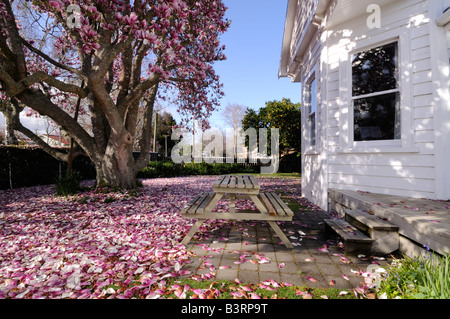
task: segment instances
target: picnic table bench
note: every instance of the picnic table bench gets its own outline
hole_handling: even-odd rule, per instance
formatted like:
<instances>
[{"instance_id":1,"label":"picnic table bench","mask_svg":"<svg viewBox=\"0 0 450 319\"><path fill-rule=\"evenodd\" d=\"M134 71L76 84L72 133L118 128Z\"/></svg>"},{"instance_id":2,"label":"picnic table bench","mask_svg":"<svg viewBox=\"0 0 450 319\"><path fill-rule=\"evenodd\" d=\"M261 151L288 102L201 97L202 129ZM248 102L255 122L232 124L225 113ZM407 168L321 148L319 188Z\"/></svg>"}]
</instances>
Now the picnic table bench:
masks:
<instances>
[{"instance_id":1,"label":"picnic table bench","mask_svg":"<svg viewBox=\"0 0 450 319\"><path fill-rule=\"evenodd\" d=\"M213 183L213 192L203 192L194 197L191 201L181 212L183 218L198 219L181 243L187 245L192 237L203 223L207 219L257 220L267 222L286 246L293 249L293 246L276 223L278 221L292 221L294 213L282 200L275 192L260 192L260 186L255 177L251 175L223 175ZM250 199L256 206L259 211L249 210L236 211L235 204L235 199ZM228 212L211 212L222 198L228 198L230 201Z\"/></svg>"}]
</instances>

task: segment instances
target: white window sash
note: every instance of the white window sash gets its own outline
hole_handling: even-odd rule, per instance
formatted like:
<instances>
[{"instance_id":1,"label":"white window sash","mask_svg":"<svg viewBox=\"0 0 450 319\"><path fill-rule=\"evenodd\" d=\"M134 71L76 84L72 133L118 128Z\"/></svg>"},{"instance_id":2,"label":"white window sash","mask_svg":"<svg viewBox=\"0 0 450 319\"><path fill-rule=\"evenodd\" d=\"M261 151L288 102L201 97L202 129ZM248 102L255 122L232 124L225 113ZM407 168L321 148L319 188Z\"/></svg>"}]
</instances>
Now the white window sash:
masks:
<instances>
[{"instance_id":1,"label":"white window sash","mask_svg":"<svg viewBox=\"0 0 450 319\"><path fill-rule=\"evenodd\" d=\"M400 92L400 88L398 87L399 88L389 90L381 91L367 94L363 95L355 96L352 97L352 100L356 100L363 99L380 96L389 94L394 93L398 93Z\"/></svg>"}]
</instances>

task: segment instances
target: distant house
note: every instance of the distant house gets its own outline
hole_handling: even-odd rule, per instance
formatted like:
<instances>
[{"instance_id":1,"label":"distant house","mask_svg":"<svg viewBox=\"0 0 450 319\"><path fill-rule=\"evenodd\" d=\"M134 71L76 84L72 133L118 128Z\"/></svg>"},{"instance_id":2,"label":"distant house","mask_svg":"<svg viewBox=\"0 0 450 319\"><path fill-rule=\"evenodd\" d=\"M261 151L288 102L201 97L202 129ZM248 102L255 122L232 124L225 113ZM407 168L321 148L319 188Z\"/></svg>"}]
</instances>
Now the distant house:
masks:
<instances>
[{"instance_id":1,"label":"distant house","mask_svg":"<svg viewBox=\"0 0 450 319\"><path fill-rule=\"evenodd\" d=\"M360 190L369 192L430 199L450 199L450 0L289 0L288 4L279 74L280 77L289 77L294 82L302 82L302 187L304 195L324 209L328 208L328 189Z\"/></svg>"},{"instance_id":2,"label":"distant house","mask_svg":"<svg viewBox=\"0 0 450 319\"><path fill-rule=\"evenodd\" d=\"M45 134L40 137L49 145L52 146L61 146L66 147L70 146L70 142L65 139L64 136L56 135Z\"/></svg>"}]
</instances>

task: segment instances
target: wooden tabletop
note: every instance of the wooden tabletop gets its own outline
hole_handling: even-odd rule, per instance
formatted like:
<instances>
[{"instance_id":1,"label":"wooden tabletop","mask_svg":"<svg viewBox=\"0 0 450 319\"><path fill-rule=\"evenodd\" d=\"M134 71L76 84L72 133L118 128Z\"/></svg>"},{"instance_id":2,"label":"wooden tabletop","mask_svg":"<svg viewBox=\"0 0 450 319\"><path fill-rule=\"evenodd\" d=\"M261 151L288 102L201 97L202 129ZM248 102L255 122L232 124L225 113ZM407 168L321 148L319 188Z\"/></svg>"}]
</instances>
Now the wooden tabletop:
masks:
<instances>
[{"instance_id":1,"label":"wooden tabletop","mask_svg":"<svg viewBox=\"0 0 450 319\"><path fill-rule=\"evenodd\" d=\"M213 187L214 191L219 192L224 192L233 193L244 192L244 193L251 192L255 192L259 194L260 186L255 177L251 175L221 175L219 179L213 182Z\"/></svg>"}]
</instances>

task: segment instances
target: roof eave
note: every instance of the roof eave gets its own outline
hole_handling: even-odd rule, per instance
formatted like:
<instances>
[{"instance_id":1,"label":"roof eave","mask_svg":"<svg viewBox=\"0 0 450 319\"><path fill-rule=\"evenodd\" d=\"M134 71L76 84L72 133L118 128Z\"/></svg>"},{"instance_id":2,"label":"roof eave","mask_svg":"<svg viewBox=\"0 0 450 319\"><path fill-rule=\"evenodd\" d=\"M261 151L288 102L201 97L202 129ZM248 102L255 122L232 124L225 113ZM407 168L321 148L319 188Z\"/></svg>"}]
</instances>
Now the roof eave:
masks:
<instances>
[{"instance_id":1,"label":"roof eave","mask_svg":"<svg viewBox=\"0 0 450 319\"><path fill-rule=\"evenodd\" d=\"M300 41L295 49L295 56L292 55L291 48L292 33L294 28L297 11L297 5L298 1L294 0L289 0L287 10L285 28L283 40L282 51L279 72L279 77L289 77L294 82L298 80L298 68L301 66L298 58L304 48L311 40L312 36L320 26L324 17L324 16L333 0L319 0L317 3L312 15L308 21Z\"/></svg>"}]
</instances>

